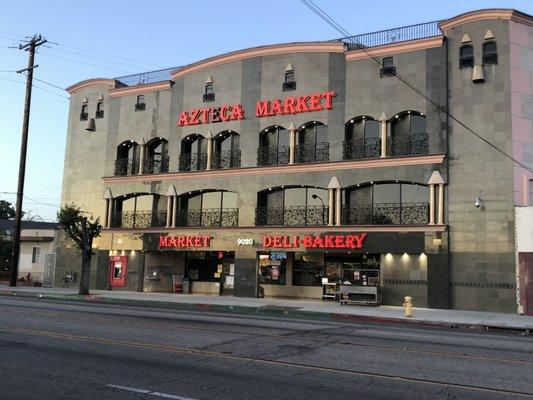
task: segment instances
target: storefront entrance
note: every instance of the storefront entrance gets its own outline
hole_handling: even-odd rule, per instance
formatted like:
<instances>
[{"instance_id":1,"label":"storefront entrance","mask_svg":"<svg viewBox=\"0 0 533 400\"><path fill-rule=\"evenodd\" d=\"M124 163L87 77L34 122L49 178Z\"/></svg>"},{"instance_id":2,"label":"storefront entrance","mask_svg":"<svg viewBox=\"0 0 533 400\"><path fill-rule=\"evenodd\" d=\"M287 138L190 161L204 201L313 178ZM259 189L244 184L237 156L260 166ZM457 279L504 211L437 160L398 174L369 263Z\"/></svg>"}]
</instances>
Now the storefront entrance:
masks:
<instances>
[{"instance_id":1,"label":"storefront entrance","mask_svg":"<svg viewBox=\"0 0 533 400\"><path fill-rule=\"evenodd\" d=\"M190 288L190 292L194 294L209 294L232 295L234 288L235 264L235 257L234 252L216 251L192 251L186 252L185 271L185 279L189 279Z\"/></svg>"}]
</instances>

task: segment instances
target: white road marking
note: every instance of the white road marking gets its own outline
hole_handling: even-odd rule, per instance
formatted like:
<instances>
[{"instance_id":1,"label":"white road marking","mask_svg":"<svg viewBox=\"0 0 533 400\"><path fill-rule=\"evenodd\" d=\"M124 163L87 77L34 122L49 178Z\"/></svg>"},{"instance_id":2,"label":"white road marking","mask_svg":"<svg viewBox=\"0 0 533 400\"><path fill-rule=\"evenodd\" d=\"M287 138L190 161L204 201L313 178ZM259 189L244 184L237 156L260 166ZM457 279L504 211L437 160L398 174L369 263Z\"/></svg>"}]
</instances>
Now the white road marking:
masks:
<instances>
[{"instance_id":1,"label":"white road marking","mask_svg":"<svg viewBox=\"0 0 533 400\"><path fill-rule=\"evenodd\" d=\"M165 393L147 390L117 385L109 384L106 386L113 388L127 391L155 396L169 399L180 400L197 400L191 398L180 396Z\"/></svg>"}]
</instances>

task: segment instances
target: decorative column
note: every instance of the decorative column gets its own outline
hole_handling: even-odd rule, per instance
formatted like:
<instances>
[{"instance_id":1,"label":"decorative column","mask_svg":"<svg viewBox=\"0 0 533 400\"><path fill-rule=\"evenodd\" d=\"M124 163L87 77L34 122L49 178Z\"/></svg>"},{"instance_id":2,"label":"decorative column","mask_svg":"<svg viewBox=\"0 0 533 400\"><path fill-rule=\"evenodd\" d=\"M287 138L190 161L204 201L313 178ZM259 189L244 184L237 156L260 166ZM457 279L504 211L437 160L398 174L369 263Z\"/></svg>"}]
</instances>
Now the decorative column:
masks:
<instances>
[{"instance_id":1,"label":"decorative column","mask_svg":"<svg viewBox=\"0 0 533 400\"><path fill-rule=\"evenodd\" d=\"M141 140L140 148L140 152L139 169L138 174L141 175L144 173L145 157L145 153L146 145L145 140L143 137Z\"/></svg>"},{"instance_id":2,"label":"decorative column","mask_svg":"<svg viewBox=\"0 0 533 400\"><path fill-rule=\"evenodd\" d=\"M111 227L111 223L113 206L113 199L111 191L108 187L103 194L103 199L105 199L106 203L105 215L104 220L104 226L105 228L109 228Z\"/></svg>"},{"instance_id":3,"label":"decorative column","mask_svg":"<svg viewBox=\"0 0 533 400\"><path fill-rule=\"evenodd\" d=\"M429 195L429 225L434 225L435 223L435 200L434 202L435 196L435 185L430 183L429 188L430 188Z\"/></svg>"},{"instance_id":4,"label":"decorative column","mask_svg":"<svg viewBox=\"0 0 533 400\"><path fill-rule=\"evenodd\" d=\"M295 160L296 144L296 130L295 126L293 122L291 122L288 129L289 131L289 165L290 165L294 164Z\"/></svg>"},{"instance_id":5,"label":"decorative column","mask_svg":"<svg viewBox=\"0 0 533 400\"><path fill-rule=\"evenodd\" d=\"M176 227L177 216L178 202L178 198L177 194L173 196L173 207L172 218L171 227L174 228Z\"/></svg>"},{"instance_id":6,"label":"decorative column","mask_svg":"<svg viewBox=\"0 0 533 400\"><path fill-rule=\"evenodd\" d=\"M340 226L341 224L341 219L342 199L342 189L337 187L336 192L336 226Z\"/></svg>"},{"instance_id":7,"label":"decorative column","mask_svg":"<svg viewBox=\"0 0 533 400\"><path fill-rule=\"evenodd\" d=\"M380 132L381 148L380 157L384 159L387 155L387 119L386 115L383 111L379 119L380 125Z\"/></svg>"},{"instance_id":8,"label":"decorative column","mask_svg":"<svg viewBox=\"0 0 533 400\"><path fill-rule=\"evenodd\" d=\"M327 225L329 226L333 226L334 224L334 211L335 193L335 189L331 188L328 188L328 221Z\"/></svg>"},{"instance_id":9,"label":"decorative column","mask_svg":"<svg viewBox=\"0 0 533 400\"><path fill-rule=\"evenodd\" d=\"M177 192L173 184L168 189L166 194L167 198L167 207L166 226L167 228L171 227L175 227L176 215Z\"/></svg>"},{"instance_id":10,"label":"decorative column","mask_svg":"<svg viewBox=\"0 0 533 400\"><path fill-rule=\"evenodd\" d=\"M437 213L437 224L441 225L444 224L444 183L445 183L441 175L438 171L433 171L428 183L430 187L430 209L429 224L434 226L435 222L435 188L438 184L439 188L438 204Z\"/></svg>"},{"instance_id":11,"label":"decorative column","mask_svg":"<svg viewBox=\"0 0 533 400\"><path fill-rule=\"evenodd\" d=\"M331 179L327 188L328 190L328 204L329 208L328 213L328 226L335 226L335 218L338 222L337 225L340 224L340 217L336 217L335 210L335 198L337 189L342 188L336 176L333 176ZM337 200L337 207L340 212L340 207Z\"/></svg>"},{"instance_id":12,"label":"decorative column","mask_svg":"<svg viewBox=\"0 0 533 400\"><path fill-rule=\"evenodd\" d=\"M213 136L212 131L208 131L207 138L207 163L206 170L211 170L212 168L213 148Z\"/></svg>"},{"instance_id":13,"label":"decorative column","mask_svg":"<svg viewBox=\"0 0 533 400\"><path fill-rule=\"evenodd\" d=\"M438 206L438 213L437 224L439 225L443 225L444 223L444 184L442 183L440 184L439 185Z\"/></svg>"}]
</instances>

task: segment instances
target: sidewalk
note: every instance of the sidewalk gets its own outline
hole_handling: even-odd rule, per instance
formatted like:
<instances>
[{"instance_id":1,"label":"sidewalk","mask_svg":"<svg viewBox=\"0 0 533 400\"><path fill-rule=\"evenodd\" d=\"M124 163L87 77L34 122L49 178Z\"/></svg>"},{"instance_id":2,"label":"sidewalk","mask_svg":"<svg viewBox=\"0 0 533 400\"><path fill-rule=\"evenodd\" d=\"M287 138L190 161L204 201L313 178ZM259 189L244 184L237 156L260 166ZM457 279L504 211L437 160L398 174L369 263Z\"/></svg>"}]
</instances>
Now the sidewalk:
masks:
<instances>
[{"instance_id":1,"label":"sidewalk","mask_svg":"<svg viewBox=\"0 0 533 400\"><path fill-rule=\"evenodd\" d=\"M280 315L292 318L300 318L339 321L356 321L399 323L410 323L434 326L473 329L512 329L529 331L533 329L533 317L514 314L453 310L414 308L412 318L404 318L402 307L385 306L375 307L341 305L337 302L327 301L272 298L249 298L163 293L146 293L138 292L93 290L90 296L77 296L77 288L11 287L0 284L0 295L100 303L181 310L225 312L253 315Z\"/></svg>"}]
</instances>

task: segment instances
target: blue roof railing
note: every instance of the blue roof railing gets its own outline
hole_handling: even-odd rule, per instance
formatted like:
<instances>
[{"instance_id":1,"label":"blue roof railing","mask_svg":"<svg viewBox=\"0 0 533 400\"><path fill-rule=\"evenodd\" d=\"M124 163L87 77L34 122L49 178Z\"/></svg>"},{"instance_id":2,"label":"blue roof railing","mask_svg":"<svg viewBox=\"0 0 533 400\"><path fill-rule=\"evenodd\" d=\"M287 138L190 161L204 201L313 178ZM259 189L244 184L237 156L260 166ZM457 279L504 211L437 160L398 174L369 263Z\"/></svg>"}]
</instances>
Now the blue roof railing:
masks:
<instances>
[{"instance_id":1,"label":"blue roof railing","mask_svg":"<svg viewBox=\"0 0 533 400\"><path fill-rule=\"evenodd\" d=\"M442 35L439 26L440 21L433 21L424 23L395 28L369 33L346 37L334 40L344 42L347 46L349 50L354 50L362 47L367 48L375 47L390 44L404 42L412 40L434 37ZM134 86L171 80L171 72L183 67L175 67L124 76L114 79L124 86Z\"/></svg>"},{"instance_id":2,"label":"blue roof railing","mask_svg":"<svg viewBox=\"0 0 533 400\"><path fill-rule=\"evenodd\" d=\"M370 48L390 44L404 42L418 39L434 37L442 35L439 26L440 21L434 21L395 28L369 33L346 37L337 40L343 42L347 45L349 50L354 50L361 47Z\"/></svg>"},{"instance_id":3,"label":"blue roof railing","mask_svg":"<svg viewBox=\"0 0 533 400\"><path fill-rule=\"evenodd\" d=\"M169 68L135 74L114 78L117 81L126 86L134 86L139 85L159 82L171 80L171 72L180 68L181 67L172 67L174 68Z\"/></svg>"}]
</instances>

